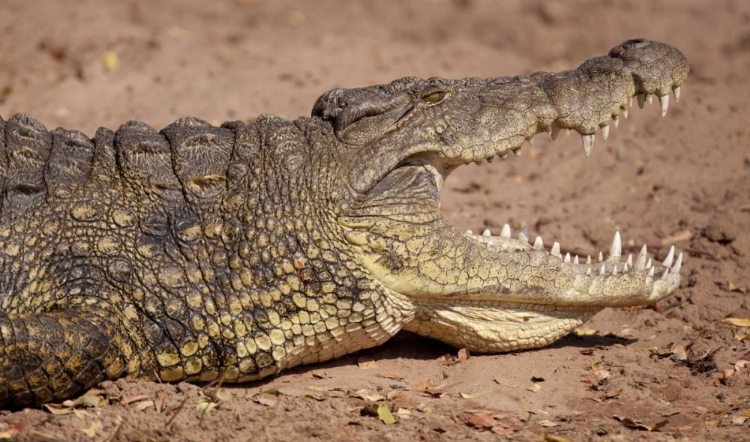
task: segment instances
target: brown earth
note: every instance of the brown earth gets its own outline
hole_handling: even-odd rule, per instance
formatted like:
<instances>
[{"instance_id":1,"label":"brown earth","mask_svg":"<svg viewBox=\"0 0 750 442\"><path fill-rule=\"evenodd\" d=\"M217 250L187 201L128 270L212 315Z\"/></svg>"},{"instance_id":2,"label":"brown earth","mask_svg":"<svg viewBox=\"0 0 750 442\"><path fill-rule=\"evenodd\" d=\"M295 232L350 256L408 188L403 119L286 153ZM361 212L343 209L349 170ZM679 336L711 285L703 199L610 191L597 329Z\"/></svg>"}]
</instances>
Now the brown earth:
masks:
<instances>
[{"instance_id":1,"label":"brown earth","mask_svg":"<svg viewBox=\"0 0 750 442\"><path fill-rule=\"evenodd\" d=\"M750 3L742 1L478 1L196 1L84 1L3 0L0 12L0 113L6 117L21 111L33 114L51 129L59 125L92 133L100 124L113 128L132 118L160 127L188 114L213 122L253 118L263 111L293 118L308 113L319 94L332 87L378 84L405 75L458 77L511 75L571 68L629 38L644 37L675 44L693 64L679 105L671 105L667 119L660 118L657 104L634 110L605 143L599 137L593 155L585 160L578 135L552 143L543 136L518 159L461 168L450 178L443 193L443 212L462 229L498 228L508 221L583 255L606 249L616 229L633 252L644 242L661 259L672 242L686 254L683 286L676 295L649 309L608 309L595 316L580 333L545 349L452 361L457 351L430 339L401 334L383 346L322 365L293 370L266 382L223 389L186 385L162 385L126 380L105 384L89 395L102 398L97 408L36 409L0 413L0 440L16 433L19 440L494 440L641 440L750 440L750 365L732 372L737 361L750 359L749 331L721 323L724 317L750 317L750 129ZM389 426L370 414L387 403L398 422ZM198 403L219 403L204 413Z\"/></svg>"}]
</instances>

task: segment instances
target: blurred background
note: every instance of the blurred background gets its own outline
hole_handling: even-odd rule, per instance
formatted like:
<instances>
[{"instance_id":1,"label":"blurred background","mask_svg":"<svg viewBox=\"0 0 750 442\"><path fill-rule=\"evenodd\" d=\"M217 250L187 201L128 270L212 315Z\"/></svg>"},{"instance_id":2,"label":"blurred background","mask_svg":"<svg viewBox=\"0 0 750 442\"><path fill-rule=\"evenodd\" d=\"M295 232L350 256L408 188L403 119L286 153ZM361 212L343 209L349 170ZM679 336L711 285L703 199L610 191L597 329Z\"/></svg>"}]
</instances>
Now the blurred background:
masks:
<instances>
[{"instance_id":1,"label":"blurred background","mask_svg":"<svg viewBox=\"0 0 750 442\"><path fill-rule=\"evenodd\" d=\"M211 122L252 119L264 111L292 118L308 114L315 99L328 88L388 82L405 75L459 77L527 74L536 70L570 69L590 56L601 55L623 40L637 36L677 43L688 53L717 53L738 44L750 46L750 33L741 42L725 41L715 35L729 31L723 20L734 15L747 26L748 16L737 11L737 1L627 1L419 0L413 1L171 0L149 1L117 0L2 0L0 18L0 114L6 118L18 111L30 112L51 128L62 125L80 129L91 135L100 124L115 128L128 119L141 119L158 128L183 115L194 115ZM698 61L693 70L698 75L707 76L711 60Z\"/></svg>"}]
</instances>

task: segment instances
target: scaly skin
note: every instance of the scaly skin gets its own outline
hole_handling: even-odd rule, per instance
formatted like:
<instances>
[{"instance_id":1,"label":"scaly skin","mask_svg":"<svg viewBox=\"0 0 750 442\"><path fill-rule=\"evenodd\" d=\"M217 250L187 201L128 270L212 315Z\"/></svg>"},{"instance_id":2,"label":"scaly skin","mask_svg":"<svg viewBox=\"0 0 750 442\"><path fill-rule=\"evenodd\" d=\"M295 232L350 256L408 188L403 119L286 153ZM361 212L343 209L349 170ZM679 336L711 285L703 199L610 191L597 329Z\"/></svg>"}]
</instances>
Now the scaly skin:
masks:
<instances>
[{"instance_id":1,"label":"scaly skin","mask_svg":"<svg viewBox=\"0 0 750 442\"><path fill-rule=\"evenodd\" d=\"M634 39L572 71L508 78L451 80L405 78L386 85L326 92L315 104L312 117L289 122L266 114L252 124L226 123L220 129L193 118L181 119L158 133L139 121L126 123L115 133L101 128L92 140L78 132L58 129L50 133L37 120L22 114L0 124L0 181L4 193L0 213L0 407L14 407L66 399L103 380L126 376L165 381L207 381L240 382L258 379L295 365L323 361L382 343L403 328L482 353L542 347L569 332L603 307L651 304L678 288L681 258L650 266L645 249L636 262L620 263L619 234L605 262L588 265L560 255L557 243L548 253L539 239L532 248L524 234L513 240L507 227L496 237L460 233L439 214L439 190L450 171L468 162L507 156L537 133L568 128L583 133L587 155L593 145L593 134L621 115L632 97L655 93L665 105L671 91L678 93L689 67L681 52L665 44Z\"/></svg>"}]
</instances>

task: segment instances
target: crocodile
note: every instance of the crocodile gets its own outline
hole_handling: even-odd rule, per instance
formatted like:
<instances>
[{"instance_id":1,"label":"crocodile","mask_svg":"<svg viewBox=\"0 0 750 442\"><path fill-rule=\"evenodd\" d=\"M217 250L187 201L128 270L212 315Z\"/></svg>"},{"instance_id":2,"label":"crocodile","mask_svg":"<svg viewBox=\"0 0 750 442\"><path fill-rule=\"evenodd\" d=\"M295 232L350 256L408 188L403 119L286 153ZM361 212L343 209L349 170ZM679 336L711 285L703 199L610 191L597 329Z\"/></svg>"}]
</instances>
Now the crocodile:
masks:
<instances>
[{"instance_id":1,"label":"crocodile","mask_svg":"<svg viewBox=\"0 0 750 442\"><path fill-rule=\"evenodd\" d=\"M663 263L652 262L645 245L637 257L623 257L620 235L616 233L607 257L562 256L558 242L547 248L539 236L532 244L525 229L514 237L508 224L498 234L461 232L440 214L440 190L447 176L459 166L516 153L537 134L574 130L581 134L586 157L592 150L597 130L606 140L610 124L616 124L637 98L639 106L658 97L664 115L672 93L677 101L690 67L684 55L671 45L636 38L569 71L487 79L401 78L385 85L327 91L315 103L310 116L290 121L264 113L252 122L226 122L218 128L193 117L180 119L158 132L141 121L128 121L115 132L101 127L92 139L78 131L59 128L50 132L35 118L20 113L0 124L0 409L30 406L72 398L100 382L125 376L161 382L245 382L264 378L294 366L324 361L381 344L403 329L479 353L495 353L544 347L575 329L603 308L654 304L679 288L682 258L671 249Z\"/></svg>"}]
</instances>

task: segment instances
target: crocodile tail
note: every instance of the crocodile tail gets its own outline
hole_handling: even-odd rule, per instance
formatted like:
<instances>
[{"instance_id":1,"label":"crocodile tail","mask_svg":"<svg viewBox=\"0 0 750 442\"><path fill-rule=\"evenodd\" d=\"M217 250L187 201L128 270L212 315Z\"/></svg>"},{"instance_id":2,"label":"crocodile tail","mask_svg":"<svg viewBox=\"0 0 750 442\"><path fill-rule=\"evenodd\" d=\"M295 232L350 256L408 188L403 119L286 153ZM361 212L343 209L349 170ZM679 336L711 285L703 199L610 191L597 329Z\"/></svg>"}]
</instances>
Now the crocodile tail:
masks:
<instances>
[{"instance_id":1,"label":"crocodile tail","mask_svg":"<svg viewBox=\"0 0 750 442\"><path fill-rule=\"evenodd\" d=\"M88 311L74 310L64 310L55 312L26 315L0 314L0 408L20 407L67 399L106 379L115 379L123 375L127 367L120 346L122 338L118 323Z\"/></svg>"}]
</instances>

